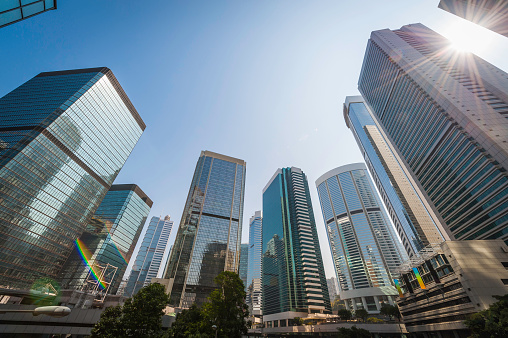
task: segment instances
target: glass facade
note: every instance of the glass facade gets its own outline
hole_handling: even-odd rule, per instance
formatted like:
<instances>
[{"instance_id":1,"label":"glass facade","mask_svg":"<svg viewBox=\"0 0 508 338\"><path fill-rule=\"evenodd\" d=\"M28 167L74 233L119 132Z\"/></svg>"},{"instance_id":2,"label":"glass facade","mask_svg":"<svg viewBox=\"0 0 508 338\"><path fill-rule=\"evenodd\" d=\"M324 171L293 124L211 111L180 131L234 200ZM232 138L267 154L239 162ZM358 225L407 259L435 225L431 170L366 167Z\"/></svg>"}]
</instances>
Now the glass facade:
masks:
<instances>
[{"instance_id":1,"label":"glass facade","mask_svg":"<svg viewBox=\"0 0 508 338\"><path fill-rule=\"evenodd\" d=\"M327 230L330 247L339 284L340 298L345 300L354 298L358 301L352 302L355 310L357 303L362 304L368 302L367 296L397 295L391 276L395 270L407 257L389 221L364 164L358 163L336 168L321 176L316 182L323 215ZM380 309L369 310L367 305L361 305L369 311L377 311Z\"/></svg>"},{"instance_id":2,"label":"glass facade","mask_svg":"<svg viewBox=\"0 0 508 338\"><path fill-rule=\"evenodd\" d=\"M249 307L249 311L251 315L258 316L262 315L262 295L261 288L262 244L262 218L261 211L256 211L254 215L250 218L249 227L249 244L248 261L247 284L248 289L246 302Z\"/></svg>"},{"instance_id":3,"label":"glass facade","mask_svg":"<svg viewBox=\"0 0 508 338\"><path fill-rule=\"evenodd\" d=\"M386 206L389 214L397 230L408 255L412 256L429 244L438 244L449 237L440 224L438 219L424 203L424 198L412 182L392 150L391 144L383 135L376 122L364 102L363 97L348 97L344 107L346 123L352 131L373 177L377 187Z\"/></svg>"},{"instance_id":4,"label":"glass facade","mask_svg":"<svg viewBox=\"0 0 508 338\"><path fill-rule=\"evenodd\" d=\"M35 280L44 277L55 278L74 247L74 241L83 233L93 214L107 192L146 127L111 71L107 68L97 68L66 71L41 73L0 99L0 286L28 289Z\"/></svg>"},{"instance_id":5,"label":"glass facade","mask_svg":"<svg viewBox=\"0 0 508 338\"><path fill-rule=\"evenodd\" d=\"M373 32L369 41L359 81L359 89L374 114L410 173L426 194L428 202L454 237L460 240L483 239L501 239L508 242L508 124L508 74L470 53L459 54L450 48L447 40L421 24L404 26L398 31L385 30Z\"/></svg>"},{"instance_id":6,"label":"glass facade","mask_svg":"<svg viewBox=\"0 0 508 338\"><path fill-rule=\"evenodd\" d=\"M284 312L331 313L331 308L319 243L307 179L304 173L298 167L278 169L263 191L262 268L263 316Z\"/></svg>"},{"instance_id":7,"label":"glass facade","mask_svg":"<svg viewBox=\"0 0 508 338\"><path fill-rule=\"evenodd\" d=\"M134 295L143 287L150 284L152 279L158 277L159 272L163 258L164 253L166 250L173 225L173 221L171 221L169 215L164 218L153 216L149 224L126 285L124 292L125 296L130 297Z\"/></svg>"},{"instance_id":8,"label":"glass facade","mask_svg":"<svg viewBox=\"0 0 508 338\"><path fill-rule=\"evenodd\" d=\"M2 0L0 3L0 28L36 15L50 10L55 10L57 6L56 0Z\"/></svg>"},{"instance_id":9,"label":"glass facade","mask_svg":"<svg viewBox=\"0 0 508 338\"><path fill-rule=\"evenodd\" d=\"M245 287L245 291L247 291L247 281L248 261L248 252L249 244L241 244L240 258L239 265L239 275L243 282Z\"/></svg>"},{"instance_id":10,"label":"glass facade","mask_svg":"<svg viewBox=\"0 0 508 338\"><path fill-rule=\"evenodd\" d=\"M105 277L105 285L109 285L108 294L116 294L139 237L153 203L137 185L132 184L112 185L99 207L87 228L76 244L75 248L67 260L60 274L59 280L63 289L82 289L90 270L90 265L98 275L101 268L109 264L117 269L114 275ZM82 252L87 250L91 253L84 260ZM94 264L101 267L94 268Z\"/></svg>"},{"instance_id":11,"label":"glass facade","mask_svg":"<svg viewBox=\"0 0 508 338\"><path fill-rule=\"evenodd\" d=\"M173 248L169 259L164 278L172 280L170 294L170 305L187 308L195 303L199 305L203 304L210 293L216 286L214 279L220 272L227 271L238 272L240 253L241 225L243 214L245 175L245 161L207 151L203 151L197 163L187 200Z\"/></svg>"}]
</instances>

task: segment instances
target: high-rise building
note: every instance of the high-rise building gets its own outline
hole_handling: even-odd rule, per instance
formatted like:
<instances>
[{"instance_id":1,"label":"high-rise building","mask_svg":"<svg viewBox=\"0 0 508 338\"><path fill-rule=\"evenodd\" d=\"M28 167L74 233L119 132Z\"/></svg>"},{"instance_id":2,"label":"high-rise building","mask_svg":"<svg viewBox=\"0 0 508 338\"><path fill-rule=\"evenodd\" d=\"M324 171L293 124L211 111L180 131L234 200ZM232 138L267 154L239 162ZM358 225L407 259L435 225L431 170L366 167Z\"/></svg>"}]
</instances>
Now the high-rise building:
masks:
<instances>
[{"instance_id":1,"label":"high-rise building","mask_svg":"<svg viewBox=\"0 0 508 338\"><path fill-rule=\"evenodd\" d=\"M262 251L262 215L261 211L256 211L249 221L249 243L247 283L248 288L247 293L246 302L249 307L249 312L252 317L252 323L260 323L262 314L262 294L261 283Z\"/></svg>"},{"instance_id":2,"label":"high-rise building","mask_svg":"<svg viewBox=\"0 0 508 338\"><path fill-rule=\"evenodd\" d=\"M210 293L217 287L214 280L219 273L225 271L237 272L239 264L242 219L243 215L244 191L246 163L242 160L204 150L198 160L173 248L169 259L164 278L169 280L170 305L187 308L195 303L199 305L203 304Z\"/></svg>"},{"instance_id":3,"label":"high-rise building","mask_svg":"<svg viewBox=\"0 0 508 338\"><path fill-rule=\"evenodd\" d=\"M137 293L143 287L151 283L152 278L160 277L161 264L168 245L171 232L174 222L170 220L170 216L168 214L165 218L153 216L149 224L134 263L124 290L124 295L130 297Z\"/></svg>"},{"instance_id":4,"label":"high-rise building","mask_svg":"<svg viewBox=\"0 0 508 338\"><path fill-rule=\"evenodd\" d=\"M392 31L388 29L372 32L368 45L359 82L359 89L371 111L375 115L381 130L391 142L396 154L419 187L427 197L428 203L438 214L455 239L462 240L481 239L499 239L508 240L508 74L470 53L461 53L450 48L449 41L421 24L414 24Z\"/></svg>"},{"instance_id":5,"label":"high-rise building","mask_svg":"<svg viewBox=\"0 0 508 338\"><path fill-rule=\"evenodd\" d=\"M393 284L392 275L396 269L407 257L386 214L366 169L364 163L356 163L335 168L318 178L316 182L323 215L326 226L335 269L338 279L340 299L345 301L347 309L354 309L363 308L369 312L375 313L379 311L383 303L392 303L397 292Z\"/></svg>"},{"instance_id":6,"label":"high-rise building","mask_svg":"<svg viewBox=\"0 0 508 338\"><path fill-rule=\"evenodd\" d=\"M263 321L267 327L287 326L294 317L306 317L314 313L331 313L331 309L319 242L307 179L301 169L294 167L277 170L263 190L263 215L262 238L263 252L262 265Z\"/></svg>"},{"instance_id":7,"label":"high-rise building","mask_svg":"<svg viewBox=\"0 0 508 338\"><path fill-rule=\"evenodd\" d=\"M0 286L14 288L29 288L35 280L43 277L55 278L73 249L75 240L81 235L143 132L146 126L109 68L99 68L41 73L0 99Z\"/></svg>"},{"instance_id":8,"label":"high-rise building","mask_svg":"<svg viewBox=\"0 0 508 338\"><path fill-rule=\"evenodd\" d=\"M508 2L503 0L441 0L438 7L453 14L482 26L507 37L508 37Z\"/></svg>"},{"instance_id":9,"label":"high-rise building","mask_svg":"<svg viewBox=\"0 0 508 338\"><path fill-rule=\"evenodd\" d=\"M0 28L23 20L50 10L55 10L57 6L56 0L22 0L18 1L14 0L6 0L0 2Z\"/></svg>"},{"instance_id":10,"label":"high-rise building","mask_svg":"<svg viewBox=\"0 0 508 338\"><path fill-rule=\"evenodd\" d=\"M249 244L241 244L240 258L239 265L239 276L243 282L244 283L245 291L247 291L247 282L248 262L248 250Z\"/></svg>"},{"instance_id":11,"label":"high-rise building","mask_svg":"<svg viewBox=\"0 0 508 338\"><path fill-rule=\"evenodd\" d=\"M344 117L347 125L352 131L367 165L401 239L405 249L409 256L413 256L428 245L437 244L450 239L447 229L441 225L439 218L426 201L425 197L411 177L406 171L406 167L402 164L389 140L378 126L376 118L369 110L361 96L348 96L344 105Z\"/></svg>"},{"instance_id":12,"label":"high-rise building","mask_svg":"<svg viewBox=\"0 0 508 338\"><path fill-rule=\"evenodd\" d=\"M334 277L332 277L327 279L327 284L329 295L330 300L332 303L339 294L337 279Z\"/></svg>"},{"instance_id":13,"label":"high-rise building","mask_svg":"<svg viewBox=\"0 0 508 338\"><path fill-rule=\"evenodd\" d=\"M68 258L59 276L62 288L67 289L82 289L87 279L94 284L101 283L103 288L109 287L108 293L113 295L117 292L124 274L153 203L147 195L136 184L119 184L111 187L95 213L85 232L76 240L75 249Z\"/></svg>"}]
</instances>

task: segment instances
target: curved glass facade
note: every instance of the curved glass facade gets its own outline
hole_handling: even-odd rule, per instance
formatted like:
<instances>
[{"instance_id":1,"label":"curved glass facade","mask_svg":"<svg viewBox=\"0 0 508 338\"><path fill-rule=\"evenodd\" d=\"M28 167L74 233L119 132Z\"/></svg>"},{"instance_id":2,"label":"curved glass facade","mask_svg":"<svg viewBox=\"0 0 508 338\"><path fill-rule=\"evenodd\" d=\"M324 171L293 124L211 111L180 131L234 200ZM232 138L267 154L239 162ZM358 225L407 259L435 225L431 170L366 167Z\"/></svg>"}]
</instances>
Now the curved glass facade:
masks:
<instances>
[{"instance_id":1,"label":"curved glass facade","mask_svg":"<svg viewBox=\"0 0 508 338\"><path fill-rule=\"evenodd\" d=\"M365 165L358 163L337 168L321 176L316 183L328 236L340 290L340 299L345 300L348 307L356 309L360 307L364 308L371 312L379 310L381 304L387 296L397 294L392 281L391 275L407 256L403 250L389 221L366 170Z\"/></svg>"},{"instance_id":2,"label":"curved glass facade","mask_svg":"<svg viewBox=\"0 0 508 338\"><path fill-rule=\"evenodd\" d=\"M107 67L44 73L40 74L0 99L0 286L29 288L34 281L43 277L55 278L74 247L74 241L83 233L93 214L107 192L145 128L144 124L111 71Z\"/></svg>"},{"instance_id":3,"label":"curved glass facade","mask_svg":"<svg viewBox=\"0 0 508 338\"><path fill-rule=\"evenodd\" d=\"M193 177L186 204L175 241L168 263L165 278L172 279L172 286L170 292L170 304L175 306L188 308L195 303L199 305L203 304L211 291L217 288L213 280L221 271L229 271L238 272L241 234L241 225L243 214L243 202L245 179L245 161L210 152L204 150L199 159Z\"/></svg>"}]
</instances>

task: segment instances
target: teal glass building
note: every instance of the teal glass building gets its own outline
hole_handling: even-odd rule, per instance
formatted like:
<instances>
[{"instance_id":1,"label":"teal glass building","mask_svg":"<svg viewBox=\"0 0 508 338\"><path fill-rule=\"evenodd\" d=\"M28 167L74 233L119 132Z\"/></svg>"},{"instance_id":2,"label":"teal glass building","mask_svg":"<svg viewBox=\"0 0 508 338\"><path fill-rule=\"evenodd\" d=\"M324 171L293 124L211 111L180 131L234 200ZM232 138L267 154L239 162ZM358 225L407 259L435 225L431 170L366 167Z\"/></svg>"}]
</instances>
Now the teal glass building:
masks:
<instances>
[{"instance_id":1,"label":"teal glass building","mask_svg":"<svg viewBox=\"0 0 508 338\"><path fill-rule=\"evenodd\" d=\"M355 163L336 168L326 173L317 179L316 183L323 215L327 230L328 238L338 282L340 299L344 301L347 309L356 310L362 308L371 313L379 313L382 304L393 304L397 292L394 286L392 277L398 268L408 257L402 247L389 220L363 163Z\"/></svg>"},{"instance_id":2,"label":"teal glass building","mask_svg":"<svg viewBox=\"0 0 508 338\"><path fill-rule=\"evenodd\" d=\"M244 283L245 291L247 291L247 282L248 262L248 253L249 244L241 244L240 256L239 267L238 273L240 278L243 282Z\"/></svg>"},{"instance_id":3,"label":"teal glass building","mask_svg":"<svg viewBox=\"0 0 508 338\"><path fill-rule=\"evenodd\" d=\"M164 259L164 255L167 250L169 242L168 242L174 222L170 220L170 216L160 217L153 216L149 224L137 255L126 285L124 292L125 296L130 297L136 294L141 288L150 284L153 277L157 278Z\"/></svg>"},{"instance_id":4,"label":"teal glass building","mask_svg":"<svg viewBox=\"0 0 508 338\"><path fill-rule=\"evenodd\" d=\"M27 289L38 279L44 277L55 279L74 247L75 240L81 235L143 132L146 126L109 68L99 68L41 73L0 99L0 286Z\"/></svg>"},{"instance_id":5,"label":"teal glass building","mask_svg":"<svg viewBox=\"0 0 508 338\"><path fill-rule=\"evenodd\" d=\"M372 32L367 48L359 81L360 92L410 174L423 192L428 203L454 238L458 240L489 239L500 239L508 241L508 74L471 53L457 51L450 47L450 42L435 32L420 24L405 25L396 31L386 29Z\"/></svg>"},{"instance_id":6,"label":"teal glass building","mask_svg":"<svg viewBox=\"0 0 508 338\"><path fill-rule=\"evenodd\" d=\"M291 325L290 321L295 317L306 317L312 313L331 313L331 308L315 221L307 179L300 168L291 167L277 170L266 186L263 191L262 264L263 318L266 327L275 327Z\"/></svg>"},{"instance_id":7,"label":"teal glass building","mask_svg":"<svg viewBox=\"0 0 508 338\"><path fill-rule=\"evenodd\" d=\"M177 307L189 308L193 304L201 305L216 287L214 280L217 275L224 271L238 272L240 256L241 233L243 213L245 178L246 163L242 160L204 150L198 160L181 220L165 273L164 279L169 279L170 304Z\"/></svg>"},{"instance_id":8,"label":"teal glass building","mask_svg":"<svg viewBox=\"0 0 508 338\"><path fill-rule=\"evenodd\" d=\"M92 220L85 231L76 243L75 248L67 260L60 274L59 280L63 289L85 289L94 285L86 285L85 281L88 277L91 282L96 283L98 279L90 275L90 267L94 270L95 274L105 287L109 287L107 294L116 294L141 232L153 203L149 197L135 184L119 184L111 187L95 213ZM89 252L89 257L83 258L83 252ZM109 274L114 268L116 268L116 272ZM104 272L102 279L99 275ZM104 271L109 264L108 271Z\"/></svg>"},{"instance_id":9,"label":"teal glass building","mask_svg":"<svg viewBox=\"0 0 508 338\"><path fill-rule=\"evenodd\" d=\"M4 0L0 2L0 28L4 27L50 10L55 10L57 7L57 0Z\"/></svg>"}]
</instances>

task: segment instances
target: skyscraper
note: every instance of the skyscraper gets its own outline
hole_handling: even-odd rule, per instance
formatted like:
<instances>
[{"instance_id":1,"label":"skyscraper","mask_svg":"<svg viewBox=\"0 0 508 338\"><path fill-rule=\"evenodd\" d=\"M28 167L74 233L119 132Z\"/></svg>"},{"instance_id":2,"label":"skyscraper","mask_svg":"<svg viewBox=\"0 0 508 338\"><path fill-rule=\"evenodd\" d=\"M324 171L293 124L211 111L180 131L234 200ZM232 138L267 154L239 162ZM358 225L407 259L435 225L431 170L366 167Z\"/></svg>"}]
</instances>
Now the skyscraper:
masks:
<instances>
[{"instance_id":1,"label":"skyscraper","mask_svg":"<svg viewBox=\"0 0 508 338\"><path fill-rule=\"evenodd\" d=\"M407 256L403 250L390 223L365 167L364 163L356 163L335 168L318 178L316 182L323 215L327 230L330 247L338 280L340 298L345 301L347 309L354 309L363 308L370 312L379 312L382 303L392 303L397 292L393 284L392 274Z\"/></svg>"},{"instance_id":2,"label":"skyscraper","mask_svg":"<svg viewBox=\"0 0 508 338\"><path fill-rule=\"evenodd\" d=\"M0 2L0 28L4 27L13 23L18 22L46 11L53 10L57 8L56 0L22 0L18 1L14 0L8 0Z\"/></svg>"},{"instance_id":3,"label":"skyscraper","mask_svg":"<svg viewBox=\"0 0 508 338\"><path fill-rule=\"evenodd\" d=\"M446 225L454 237L459 240L482 239L502 239L508 242L508 74L470 53L461 53L450 48L449 41L421 24L414 24L392 31L388 29L372 32L368 45L359 81L359 88L368 106L379 122L380 130L392 144L395 152L413 179L426 196L428 203Z\"/></svg>"},{"instance_id":4,"label":"skyscraper","mask_svg":"<svg viewBox=\"0 0 508 338\"><path fill-rule=\"evenodd\" d=\"M241 244L240 258L239 265L239 276L243 282L244 283L245 291L247 291L247 282L248 262L248 252L249 244Z\"/></svg>"},{"instance_id":5,"label":"skyscraper","mask_svg":"<svg viewBox=\"0 0 508 338\"><path fill-rule=\"evenodd\" d=\"M285 326L289 324L287 320L296 317L306 317L312 313L331 313L331 309L326 280L307 179L300 168L291 167L277 170L263 190L263 211L262 242L263 246L262 275L263 305L263 321L267 327Z\"/></svg>"},{"instance_id":6,"label":"skyscraper","mask_svg":"<svg viewBox=\"0 0 508 338\"><path fill-rule=\"evenodd\" d=\"M412 180L410 174L405 172L405 166L401 164L389 140L383 134L361 96L346 97L344 105L344 116L347 126L351 129L383 200L390 216L397 230L408 255L412 256L428 245L441 243L444 239L451 239L445 228L441 225L440 220L427 203L423 194Z\"/></svg>"},{"instance_id":7,"label":"skyscraper","mask_svg":"<svg viewBox=\"0 0 508 338\"><path fill-rule=\"evenodd\" d=\"M170 220L170 216L160 217L153 216L146 231L145 235L129 277L123 294L130 297L137 293L144 286L149 285L152 279L157 277L163 261L163 257L169 243L168 242L174 222Z\"/></svg>"},{"instance_id":8,"label":"skyscraper","mask_svg":"<svg viewBox=\"0 0 508 338\"><path fill-rule=\"evenodd\" d=\"M197 163L178 231L165 274L165 279L170 279L168 291L170 295L170 304L174 306L188 308L194 303L200 305L205 302L207 297L216 287L214 279L220 272L225 271L237 272L239 264L241 231L243 212L245 176L246 165L243 160L238 159L208 151L203 151Z\"/></svg>"},{"instance_id":9,"label":"skyscraper","mask_svg":"<svg viewBox=\"0 0 508 338\"><path fill-rule=\"evenodd\" d=\"M440 8L467 20L471 21L484 27L507 37L508 37L508 2L501 0L441 0L438 6Z\"/></svg>"},{"instance_id":10,"label":"skyscraper","mask_svg":"<svg viewBox=\"0 0 508 338\"><path fill-rule=\"evenodd\" d=\"M108 294L115 294L120 284L142 229L153 203L149 197L135 184L119 184L111 187L95 213L92 220L85 231L75 243L75 249L68 258L60 274L61 288L81 289L91 269L90 277L94 282L104 280L103 287L109 286ZM108 264L117 269L115 273L102 279L99 272Z\"/></svg>"},{"instance_id":11,"label":"skyscraper","mask_svg":"<svg viewBox=\"0 0 508 338\"><path fill-rule=\"evenodd\" d=\"M0 285L4 287L29 288L34 281L42 277L55 278L74 247L74 242L82 233L143 132L146 126L109 68L100 68L41 73L0 99Z\"/></svg>"},{"instance_id":12,"label":"skyscraper","mask_svg":"<svg viewBox=\"0 0 508 338\"><path fill-rule=\"evenodd\" d=\"M247 283L248 288L247 293L246 302L249 307L249 314L254 317L252 321L255 323L261 322L262 308L261 272L262 262L261 260L262 256L262 216L261 211L256 211L249 221L249 243Z\"/></svg>"}]
</instances>

